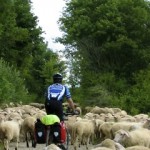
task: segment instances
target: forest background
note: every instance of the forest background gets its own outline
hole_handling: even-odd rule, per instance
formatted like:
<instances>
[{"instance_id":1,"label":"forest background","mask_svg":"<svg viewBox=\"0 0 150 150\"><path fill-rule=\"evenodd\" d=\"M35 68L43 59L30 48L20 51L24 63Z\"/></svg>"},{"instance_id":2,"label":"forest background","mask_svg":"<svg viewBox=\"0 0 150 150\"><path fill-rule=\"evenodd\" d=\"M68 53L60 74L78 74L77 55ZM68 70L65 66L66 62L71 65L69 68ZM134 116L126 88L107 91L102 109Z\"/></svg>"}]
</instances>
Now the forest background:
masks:
<instances>
[{"instance_id":1,"label":"forest background","mask_svg":"<svg viewBox=\"0 0 150 150\"><path fill-rule=\"evenodd\" d=\"M42 28L38 27L38 19L32 11L32 4L30 0L0 0L0 75L0 103L3 104L11 102L17 103L20 102L24 103L35 102L44 103L44 94L46 89L49 84L52 84L52 75L57 72L60 72L65 78L64 83L69 85L72 95L74 101L83 107L88 106L113 107L118 107L125 110L130 114L145 113L149 113L150 103L150 17L150 2L146 0L73 0L66 0L66 5L58 22L60 29L64 33L62 37L58 37L55 41L64 45L66 49L62 52L66 58L65 61L61 59L59 53L54 52L52 49L49 49L42 36ZM69 69L69 74L67 73Z\"/></svg>"}]
</instances>

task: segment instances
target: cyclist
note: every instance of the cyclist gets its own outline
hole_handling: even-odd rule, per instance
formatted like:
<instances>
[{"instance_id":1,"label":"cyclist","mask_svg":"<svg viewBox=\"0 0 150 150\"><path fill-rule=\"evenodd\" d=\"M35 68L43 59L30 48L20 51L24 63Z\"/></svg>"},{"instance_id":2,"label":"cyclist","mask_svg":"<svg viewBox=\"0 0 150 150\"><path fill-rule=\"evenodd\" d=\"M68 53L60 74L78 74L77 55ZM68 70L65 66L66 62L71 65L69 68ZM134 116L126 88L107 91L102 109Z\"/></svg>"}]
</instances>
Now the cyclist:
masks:
<instances>
[{"instance_id":1,"label":"cyclist","mask_svg":"<svg viewBox=\"0 0 150 150\"><path fill-rule=\"evenodd\" d=\"M45 107L47 115L48 114L53 114L57 115L60 119L60 121L61 121L65 120L63 118L63 107L62 102L63 104L64 97L66 97L67 101L68 102L70 107L73 111L74 113L75 111L75 109L73 101L71 97L70 91L69 91L68 87L62 84L62 80L63 78L61 74L57 73L53 75L53 84L48 87L46 94Z\"/></svg>"}]
</instances>

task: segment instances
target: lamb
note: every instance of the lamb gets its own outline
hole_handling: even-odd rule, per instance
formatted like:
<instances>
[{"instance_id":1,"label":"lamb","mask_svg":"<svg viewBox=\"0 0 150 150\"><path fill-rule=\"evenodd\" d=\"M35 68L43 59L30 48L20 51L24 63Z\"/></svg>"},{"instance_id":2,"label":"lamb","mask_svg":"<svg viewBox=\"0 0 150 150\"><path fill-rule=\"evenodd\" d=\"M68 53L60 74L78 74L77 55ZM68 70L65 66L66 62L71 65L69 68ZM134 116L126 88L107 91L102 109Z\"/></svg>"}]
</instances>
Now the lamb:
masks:
<instances>
[{"instance_id":1,"label":"lamb","mask_svg":"<svg viewBox=\"0 0 150 150\"><path fill-rule=\"evenodd\" d=\"M16 141L16 145L15 149L18 150L18 146L19 140L20 131L19 124L17 122L13 121L4 121L0 123L0 138L3 142L4 146L6 150L9 150L9 145L10 141L15 139Z\"/></svg>"},{"instance_id":2,"label":"lamb","mask_svg":"<svg viewBox=\"0 0 150 150\"><path fill-rule=\"evenodd\" d=\"M140 129L138 129L130 132L120 129L122 130L117 131L115 136L114 141L119 143L123 145L125 147L133 146L138 145L139 145L143 146L148 147L150 148L150 130L142 128Z\"/></svg>"}]
</instances>

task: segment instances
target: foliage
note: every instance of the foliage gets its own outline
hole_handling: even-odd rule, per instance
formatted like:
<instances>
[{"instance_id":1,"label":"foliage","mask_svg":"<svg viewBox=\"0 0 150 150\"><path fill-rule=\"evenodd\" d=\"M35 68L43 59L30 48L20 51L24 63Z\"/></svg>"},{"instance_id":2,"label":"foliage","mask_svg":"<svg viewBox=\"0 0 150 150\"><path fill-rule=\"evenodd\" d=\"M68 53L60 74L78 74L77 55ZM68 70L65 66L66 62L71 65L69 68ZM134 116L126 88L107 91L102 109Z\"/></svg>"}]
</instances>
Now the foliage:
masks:
<instances>
[{"instance_id":1,"label":"foliage","mask_svg":"<svg viewBox=\"0 0 150 150\"><path fill-rule=\"evenodd\" d=\"M0 76L0 102L2 103L6 103L10 101L13 102L19 102L21 101L25 103L26 102L30 100L29 97L28 92L24 85L24 81L20 76L19 70L18 72L13 66L8 66L10 65L1 59L0 62L0 71L1 69Z\"/></svg>"},{"instance_id":2,"label":"foliage","mask_svg":"<svg viewBox=\"0 0 150 150\"><path fill-rule=\"evenodd\" d=\"M149 94L150 86L150 71L148 70L143 70L141 71L137 74L135 74L135 80L136 84L129 90L128 89L126 93L122 98L122 99L124 102L124 108L128 109L128 113L129 112L132 114L134 114L138 112L144 113L149 112L150 102L150 92Z\"/></svg>"},{"instance_id":3,"label":"foliage","mask_svg":"<svg viewBox=\"0 0 150 150\"><path fill-rule=\"evenodd\" d=\"M3 60L7 62L20 72L20 76L24 79L25 86L27 87L29 93L34 96L32 101L40 102L44 97L44 93L45 87L52 81L49 81L50 76L55 72L59 72L59 71L64 73L63 69L65 68L64 62L59 60L59 56L50 49L48 49L47 45L44 41L44 39L42 36L43 31L38 25L38 17L33 14L31 9L32 5L31 1L27 0L10 0L4 1L0 0L1 4L0 8L1 12L0 17L0 56Z\"/></svg>"},{"instance_id":4,"label":"foliage","mask_svg":"<svg viewBox=\"0 0 150 150\"><path fill-rule=\"evenodd\" d=\"M73 72L78 74L83 96L86 104L88 97L89 101L89 104L92 103L93 97L99 99L103 92L105 96L108 94L112 98L111 103L113 105L132 110L130 112L135 113L139 111L146 110L148 107L146 103L150 95L144 91L144 86L140 86L140 93L137 88L137 80L135 76L142 70L145 72L149 68L150 54L150 47L149 43L150 35L150 2L142 0L104 0L106 1L88 0L83 1L75 0L70 0L66 2L66 6L64 10L63 15L59 20L60 29L64 32L63 36L56 40L66 45L66 56L70 58L70 60L78 60ZM144 99L143 106L137 104L141 99ZM102 98L101 104L108 101ZM94 95L93 91L99 93ZM129 103L130 107L127 107ZM139 92L140 94L135 94Z\"/></svg>"}]
</instances>

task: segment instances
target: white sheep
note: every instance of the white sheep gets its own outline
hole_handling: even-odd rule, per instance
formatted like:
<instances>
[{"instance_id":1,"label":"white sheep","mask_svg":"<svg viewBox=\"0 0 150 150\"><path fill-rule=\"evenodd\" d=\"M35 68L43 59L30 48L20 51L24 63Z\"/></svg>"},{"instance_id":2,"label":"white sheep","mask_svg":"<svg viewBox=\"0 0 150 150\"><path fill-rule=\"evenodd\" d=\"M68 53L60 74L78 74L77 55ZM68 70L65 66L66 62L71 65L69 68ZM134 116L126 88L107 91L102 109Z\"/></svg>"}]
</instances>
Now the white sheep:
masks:
<instances>
[{"instance_id":1,"label":"white sheep","mask_svg":"<svg viewBox=\"0 0 150 150\"><path fill-rule=\"evenodd\" d=\"M113 150L116 150L115 146L115 142L113 140L109 139L106 139L99 144L95 146L95 148L104 147L109 148Z\"/></svg>"},{"instance_id":2,"label":"white sheep","mask_svg":"<svg viewBox=\"0 0 150 150\"><path fill-rule=\"evenodd\" d=\"M100 137L102 140L108 138L112 139L112 135L110 131L111 131L111 129L114 124L114 122L105 122L101 125L100 125L99 129L100 133Z\"/></svg>"},{"instance_id":3,"label":"white sheep","mask_svg":"<svg viewBox=\"0 0 150 150\"><path fill-rule=\"evenodd\" d=\"M90 138L92 138L93 135L94 137L95 129L95 125L96 125L94 120L87 120L89 121L83 120L85 121L81 120L76 122L75 122L73 126L71 137L73 145L74 145L74 149L76 150L77 148L77 140L79 143L79 147L81 144L81 142L85 141L83 142L87 142L85 143L86 145L86 149L88 149L88 146Z\"/></svg>"},{"instance_id":4,"label":"white sheep","mask_svg":"<svg viewBox=\"0 0 150 150\"><path fill-rule=\"evenodd\" d=\"M58 146L54 144L52 144L48 145L48 146L43 149L45 150L61 150Z\"/></svg>"},{"instance_id":5,"label":"white sheep","mask_svg":"<svg viewBox=\"0 0 150 150\"><path fill-rule=\"evenodd\" d=\"M30 117L26 117L23 122L21 126L21 132L25 137L26 143L28 148L29 146L29 135L32 141L32 147L34 143L33 144L34 140L33 142L34 134L34 130L36 119L37 118L33 117L29 116Z\"/></svg>"},{"instance_id":6,"label":"white sheep","mask_svg":"<svg viewBox=\"0 0 150 150\"><path fill-rule=\"evenodd\" d=\"M105 147L99 147L91 149L92 150L112 150L112 149Z\"/></svg>"},{"instance_id":7,"label":"white sheep","mask_svg":"<svg viewBox=\"0 0 150 150\"><path fill-rule=\"evenodd\" d=\"M140 129L138 129L130 132L120 129L122 130L117 131L115 136L114 141L119 143L126 147L132 146L139 145L143 146L148 147L150 148L150 130L142 128Z\"/></svg>"},{"instance_id":8,"label":"white sheep","mask_svg":"<svg viewBox=\"0 0 150 150\"><path fill-rule=\"evenodd\" d=\"M111 134L111 138L112 140L115 136L115 132L116 132L121 129L128 131L131 130L132 126L138 127L136 126L142 126L142 123L132 122L116 122L116 124L115 122L111 128L111 132L110 130Z\"/></svg>"},{"instance_id":9,"label":"white sheep","mask_svg":"<svg viewBox=\"0 0 150 150\"><path fill-rule=\"evenodd\" d=\"M16 140L16 145L15 149L18 150L19 137L20 133L20 128L18 123L14 121L3 121L5 122L1 122L0 125L0 138L3 142L4 146L6 150L9 150L9 144L12 140Z\"/></svg>"},{"instance_id":10,"label":"white sheep","mask_svg":"<svg viewBox=\"0 0 150 150\"><path fill-rule=\"evenodd\" d=\"M94 147L96 148L100 148L102 147L105 148L103 147L108 148L112 150L125 150L125 149L120 143L116 143L116 142L110 139L106 139L99 144Z\"/></svg>"},{"instance_id":11,"label":"white sheep","mask_svg":"<svg viewBox=\"0 0 150 150\"><path fill-rule=\"evenodd\" d=\"M150 150L150 148L142 146L134 146L130 147L127 147L126 150Z\"/></svg>"},{"instance_id":12,"label":"white sheep","mask_svg":"<svg viewBox=\"0 0 150 150\"><path fill-rule=\"evenodd\" d=\"M136 119L136 122L142 122L146 120L146 118L147 120L149 116L147 115L149 114L138 114L133 117Z\"/></svg>"},{"instance_id":13,"label":"white sheep","mask_svg":"<svg viewBox=\"0 0 150 150\"><path fill-rule=\"evenodd\" d=\"M95 106L91 111L91 113L99 114L103 113L107 114L108 113L114 114L113 110L110 108L104 107L106 108L101 108L97 106Z\"/></svg>"}]
</instances>

